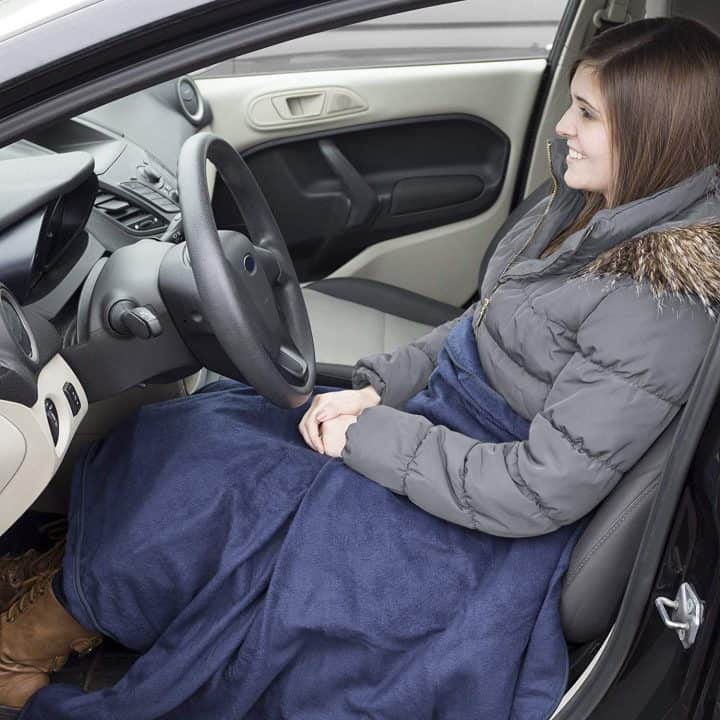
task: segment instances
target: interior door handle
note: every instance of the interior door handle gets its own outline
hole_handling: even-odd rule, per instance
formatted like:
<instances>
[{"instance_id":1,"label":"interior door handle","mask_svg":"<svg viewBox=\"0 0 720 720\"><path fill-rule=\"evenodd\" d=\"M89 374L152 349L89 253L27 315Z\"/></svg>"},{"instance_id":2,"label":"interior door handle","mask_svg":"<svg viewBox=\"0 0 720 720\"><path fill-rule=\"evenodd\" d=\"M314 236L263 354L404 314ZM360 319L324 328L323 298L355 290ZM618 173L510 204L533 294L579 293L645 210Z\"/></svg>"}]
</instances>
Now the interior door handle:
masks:
<instances>
[{"instance_id":1,"label":"interior door handle","mask_svg":"<svg viewBox=\"0 0 720 720\"><path fill-rule=\"evenodd\" d=\"M325 92L315 92L313 93L304 93L289 95L273 98L272 102L279 115L285 119L297 119L317 117L321 115L325 101Z\"/></svg>"},{"instance_id":2,"label":"interior door handle","mask_svg":"<svg viewBox=\"0 0 720 720\"><path fill-rule=\"evenodd\" d=\"M365 112L369 108L368 103L352 89L341 86L321 86L293 88L262 94L251 99L247 112L247 120L249 125L262 131L274 128L307 125Z\"/></svg>"},{"instance_id":3,"label":"interior door handle","mask_svg":"<svg viewBox=\"0 0 720 720\"><path fill-rule=\"evenodd\" d=\"M378 198L376 193L331 139L321 139L318 144L323 157L340 179L351 201L350 213L347 221L346 228L357 228L366 224L370 221L377 211L379 204Z\"/></svg>"}]
</instances>

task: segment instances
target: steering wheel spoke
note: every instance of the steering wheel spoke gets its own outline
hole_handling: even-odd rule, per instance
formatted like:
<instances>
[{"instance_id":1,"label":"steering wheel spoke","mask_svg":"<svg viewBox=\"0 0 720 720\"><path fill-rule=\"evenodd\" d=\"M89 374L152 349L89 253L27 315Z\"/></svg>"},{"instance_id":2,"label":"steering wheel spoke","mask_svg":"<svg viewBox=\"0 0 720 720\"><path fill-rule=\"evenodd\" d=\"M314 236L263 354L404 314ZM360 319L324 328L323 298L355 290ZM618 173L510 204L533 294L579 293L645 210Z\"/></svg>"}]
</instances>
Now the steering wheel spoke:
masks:
<instances>
[{"instance_id":1,"label":"steering wheel spoke","mask_svg":"<svg viewBox=\"0 0 720 720\"><path fill-rule=\"evenodd\" d=\"M287 339L286 344L282 344L279 348L276 361L278 365L290 375L301 383L307 377L308 367L307 363L295 346Z\"/></svg>"},{"instance_id":2,"label":"steering wheel spoke","mask_svg":"<svg viewBox=\"0 0 720 720\"><path fill-rule=\"evenodd\" d=\"M269 282L274 285L281 285L288 279L288 275L284 270L282 266L281 259L275 251L267 249L258 245L254 245L254 255L264 272Z\"/></svg>"}]
</instances>

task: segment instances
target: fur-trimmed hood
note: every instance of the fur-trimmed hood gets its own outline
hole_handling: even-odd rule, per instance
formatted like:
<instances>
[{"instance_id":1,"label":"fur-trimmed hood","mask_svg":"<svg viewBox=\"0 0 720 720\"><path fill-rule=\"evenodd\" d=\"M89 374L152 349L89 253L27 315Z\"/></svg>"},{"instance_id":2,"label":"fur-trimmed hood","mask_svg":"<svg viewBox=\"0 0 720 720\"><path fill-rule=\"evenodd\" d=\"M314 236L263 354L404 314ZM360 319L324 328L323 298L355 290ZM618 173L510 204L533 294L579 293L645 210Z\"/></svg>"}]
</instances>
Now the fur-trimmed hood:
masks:
<instances>
[{"instance_id":1,"label":"fur-trimmed hood","mask_svg":"<svg viewBox=\"0 0 720 720\"><path fill-rule=\"evenodd\" d=\"M579 273L583 276L618 277L629 277L640 283L647 283L655 297L659 300L668 295L687 296L690 300L697 298L712 314L714 305L720 304L720 220L716 222L703 222L681 227L668 227L626 240L600 255Z\"/></svg>"},{"instance_id":2,"label":"fur-trimmed hood","mask_svg":"<svg viewBox=\"0 0 720 720\"><path fill-rule=\"evenodd\" d=\"M711 165L671 187L620 206L599 211L589 224L590 234L580 231L566 243L565 256L549 263L557 270L568 269L573 276L607 277L612 280L627 277L648 287L659 304L665 298L675 296L699 303L714 315L720 302L720 167ZM558 218L556 223L548 223L547 231L568 226L582 206L582 194L568 187L564 180L566 168L567 141L556 137L551 143L551 170L557 184L556 196L550 215ZM544 248L549 239L539 238Z\"/></svg>"},{"instance_id":3,"label":"fur-trimmed hood","mask_svg":"<svg viewBox=\"0 0 720 720\"><path fill-rule=\"evenodd\" d=\"M659 304L674 295L700 304L713 314L720 301L720 167L711 165L673 186L623 205L598 211L584 228L571 234L551 254L541 255L554 237L573 223L586 201L582 192L568 187L564 180L567 143L558 137L550 146L552 171L556 186L554 193L529 211L526 218L511 229L491 257L482 283L481 296L486 296L500 279L530 281L544 276L587 277L607 276L610 281L624 277L630 277L651 292Z\"/></svg>"}]
</instances>

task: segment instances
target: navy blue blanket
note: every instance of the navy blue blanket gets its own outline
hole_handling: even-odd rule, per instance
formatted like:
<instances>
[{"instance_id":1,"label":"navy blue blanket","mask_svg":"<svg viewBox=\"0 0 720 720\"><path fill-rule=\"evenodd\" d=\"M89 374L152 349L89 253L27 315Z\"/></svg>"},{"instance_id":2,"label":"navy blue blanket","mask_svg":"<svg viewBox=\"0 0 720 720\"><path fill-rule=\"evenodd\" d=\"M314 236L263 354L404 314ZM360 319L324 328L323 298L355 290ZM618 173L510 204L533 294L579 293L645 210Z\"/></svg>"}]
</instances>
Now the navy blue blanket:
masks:
<instances>
[{"instance_id":1,"label":"navy blue blanket","mask_svg":"<svg viewBox=\"0 0 720 720\"><path fill-rule=\"evenodd\" d=\"M149 406L87 453L75 470L63 585L69 609L79 621L142 653L123 679L112 688L88 694L66 685L52 685L35 695L22 713L22 719L146 720L240 720L447 719L530 720L548 717L562 694L566 680L567 657L558 615L560 584L576 532L572 527L535 539L507 540L464 529L436 518L342 465L306 448L295 428L304 410L280 410L238 383L221 383L196 396ZM483 381L464 328L458 328L426 393L407 408L492 442L528 428ZM492 422L483 418L482 408L493 407Z\"/></svg>"}]
</instances>

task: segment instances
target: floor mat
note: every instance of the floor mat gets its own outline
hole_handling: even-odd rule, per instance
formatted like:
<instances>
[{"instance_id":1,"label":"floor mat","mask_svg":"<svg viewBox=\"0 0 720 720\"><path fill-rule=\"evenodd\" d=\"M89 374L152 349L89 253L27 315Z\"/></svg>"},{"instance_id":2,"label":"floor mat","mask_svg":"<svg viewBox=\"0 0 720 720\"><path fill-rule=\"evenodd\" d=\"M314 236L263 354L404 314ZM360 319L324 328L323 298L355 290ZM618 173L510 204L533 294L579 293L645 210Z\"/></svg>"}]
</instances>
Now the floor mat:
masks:
<instances>
[{"instance_id":1,"label":"floor mat","mask_svg":"<svg viewBox=\"0 0 720 720\"><path fill-rule=\"evenodd\" d=\"M58 672L51 674L50 679L52 683L64 683L82 687L85 693L112 686L122 678L137 658L137 654L107 639L97 650L86 656L72 656L66 665Z\"/></svg>"},{"instance_id":2,"label":"floor mat","mask_svg":"<svg viewBox=\"0 0 720 720\"><path fill-rule=\"evenodd\" d=\"M54 534L48 531L48 527L53 527L65 520L65 516L59 514L34 512L30 511L22 515L0 538L0 555L10 554L17 555L31 548L43 551L52 546L55 541Z\"/></svg>"}]
</instances>

